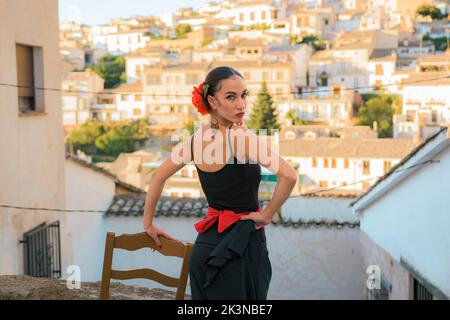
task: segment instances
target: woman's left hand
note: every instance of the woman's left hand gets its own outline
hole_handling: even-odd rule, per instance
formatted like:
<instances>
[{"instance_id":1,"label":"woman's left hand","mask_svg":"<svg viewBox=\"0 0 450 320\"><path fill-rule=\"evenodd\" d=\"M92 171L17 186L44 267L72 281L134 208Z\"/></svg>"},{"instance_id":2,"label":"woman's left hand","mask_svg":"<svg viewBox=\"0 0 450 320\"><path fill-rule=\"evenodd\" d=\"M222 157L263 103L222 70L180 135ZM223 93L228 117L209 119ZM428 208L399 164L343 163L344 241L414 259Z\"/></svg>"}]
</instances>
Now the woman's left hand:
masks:
<instances>
[{"instance_id":1,"label":"woman's left hand","mask_svg":"<svg viewBox=\"0 0 450 320\"><path fill-rule=\"evenodd\" d=\"M253 220L255 223L257 231L258 230L271 223L271 218L267 216L264 212L251 212L250 214L244 215L241 216L241 220Z\"/></svg>"}]
</instances>

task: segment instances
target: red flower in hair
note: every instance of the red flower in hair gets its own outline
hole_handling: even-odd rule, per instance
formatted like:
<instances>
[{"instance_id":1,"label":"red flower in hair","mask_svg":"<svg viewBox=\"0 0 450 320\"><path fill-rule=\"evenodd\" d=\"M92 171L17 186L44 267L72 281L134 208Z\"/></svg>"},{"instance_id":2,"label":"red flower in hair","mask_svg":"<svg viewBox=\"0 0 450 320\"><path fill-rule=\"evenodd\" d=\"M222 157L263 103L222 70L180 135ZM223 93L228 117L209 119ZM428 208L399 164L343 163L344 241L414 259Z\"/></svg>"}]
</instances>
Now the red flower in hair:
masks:
<instances>
[{"instance_id":1,"label":"red flower in hair","mask_svg":"<svg viewBox=\"0 0 450 320\"><path fill-rule=\"evenodd\" d=\"M193 104L202 115L204 115L208 114L208 112L205 104L204 91L205 82L203 82L198 88L194 86L194 89L192 93L192 102ZM208 87L207 84L206 87Z\"/></svg>"}]
</instances>

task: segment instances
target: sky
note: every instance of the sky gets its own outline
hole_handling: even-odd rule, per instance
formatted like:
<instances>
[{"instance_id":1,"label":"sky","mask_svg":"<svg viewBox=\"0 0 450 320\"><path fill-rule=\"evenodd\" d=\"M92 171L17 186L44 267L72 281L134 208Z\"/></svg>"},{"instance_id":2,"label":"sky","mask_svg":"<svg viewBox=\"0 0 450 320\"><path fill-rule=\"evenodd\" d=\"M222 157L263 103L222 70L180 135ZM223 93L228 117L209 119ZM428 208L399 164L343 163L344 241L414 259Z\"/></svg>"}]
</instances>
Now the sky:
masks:
<instances>
[{"instance_id":1,"label":"sky","mask_svg":"<svg viewBox=\"0 0 450 320\"><path fill-rule=\"evenodd\" d=\"M209 2L208 0L146 0L59 0L59 13L61 21L71 20L90 25L100 24L109 22L112 18L125 17L130 17L136 15L152 16L157 16L163 13L172 12L179 8L190 7L197 9L203 4Z\"/></svg>"}]
</instances>

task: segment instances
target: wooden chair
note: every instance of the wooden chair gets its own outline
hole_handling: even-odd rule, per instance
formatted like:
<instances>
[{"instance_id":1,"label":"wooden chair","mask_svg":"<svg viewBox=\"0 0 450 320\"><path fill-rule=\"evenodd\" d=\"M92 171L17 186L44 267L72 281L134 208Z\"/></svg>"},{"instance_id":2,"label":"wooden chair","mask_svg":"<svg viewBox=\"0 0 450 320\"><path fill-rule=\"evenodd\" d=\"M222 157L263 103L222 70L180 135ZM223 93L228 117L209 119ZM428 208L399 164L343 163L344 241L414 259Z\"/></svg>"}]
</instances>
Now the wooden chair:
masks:
<instances>
[{"instance_id":1,"label":"wooden chair","mask_svg":"<svg viewBox=\"0 0 450 320\"><path fill-rule=\"evenodd\" d=\"M146 232L130 235L126 234L116 237L114 233L108 231L106 239L100 296L101 301L109 299L110 279L123 280L142 278L152 280L169 287L177 288L175 298L177 300L184 300L188 276L189 264L189 259L192 249L192 243L185 244L181 242L167 239L161 236L159 237L162 244L162 249L158 248L153 239ZM141 269L121 271L110 269L112 268L113 250L117 248L132 251L144 248L149 248L157 251L166 256L179 257L183 259L181 270L179 278L174 278L163 274L151 269Z\"/></svg>"}]
</instances>

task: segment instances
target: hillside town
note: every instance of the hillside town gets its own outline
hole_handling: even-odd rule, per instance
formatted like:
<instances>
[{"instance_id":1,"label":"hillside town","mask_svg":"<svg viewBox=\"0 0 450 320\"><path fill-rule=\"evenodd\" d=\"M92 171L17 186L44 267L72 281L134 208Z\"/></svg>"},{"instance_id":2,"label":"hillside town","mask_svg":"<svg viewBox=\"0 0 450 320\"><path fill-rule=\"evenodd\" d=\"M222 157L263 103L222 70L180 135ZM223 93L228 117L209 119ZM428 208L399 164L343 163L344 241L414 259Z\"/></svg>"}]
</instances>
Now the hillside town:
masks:
<instances>
[{"instance_id":1,"label":"hillside town","mask_svg":"<svg viewBox=\"0 0 450 320\"><path fill-rule=\"evenodd\" d=\"M192 92L216 66L231 66L242 74L250 94L244 122L251 125L253 115L261 112L260 103L267 103L274 109L270 140L279 146L279 153L296 171L299 177L293 192L267 228L269 250L274 267L269 299L450 299L450 215L450 199L447 195L450 177L450 0L227 0L205 3L198 8L186 7L156 16L112 17L109 23L94 26L58 18L58 0L42 0L44 6L24 0L0 3L6 8L0 14L3 70L0 79L0 123L2 162L0 169L0 275L23 275L65 279L67 267L75 264L81 267L83 282L100 281L106 232L140 233L145 200L153 175L186 132L193 133L198 123L207 123L209 119L200 115L192 104ZM188 243L196 239L192 224L209 210L193 161L165 182L155 218L169 233ZM36 272L31 244L36 230L44 232L50 240L56 227L58 239L46 242L40 253L51 264ZM270 201L278 181L276 174L261 166L262 177L258 195L262 208ZM369 265L381 269L380 288L366 287ZM121 268L146 261L137 255L132 259L116 258ZM159 267L176 273L177 266L167 266L161 257ZM145 282L137 280L130 285L148 286ZM32 29L29 21L38 21ZM24 12L17 20L11 17Z\"/></svg>"}]
</instances>

